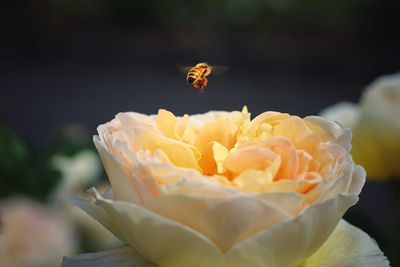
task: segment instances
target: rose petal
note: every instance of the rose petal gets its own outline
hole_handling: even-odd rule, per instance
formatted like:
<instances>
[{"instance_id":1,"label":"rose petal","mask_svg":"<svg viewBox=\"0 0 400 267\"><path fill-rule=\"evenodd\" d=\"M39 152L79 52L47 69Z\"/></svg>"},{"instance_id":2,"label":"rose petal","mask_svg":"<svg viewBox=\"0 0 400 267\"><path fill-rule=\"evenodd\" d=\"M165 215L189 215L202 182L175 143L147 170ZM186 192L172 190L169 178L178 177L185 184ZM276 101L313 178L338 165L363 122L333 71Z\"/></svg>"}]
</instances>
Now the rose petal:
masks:
<instances>
[{"instance_id":1,"label":"rose petal","mask_svg":"<svg viewBox=\"0 0 400 267\"><path fill-rule=\"evenodd\" d=\"M104 146L98 136L94 136L93 140L98 151L105 170L109 179L111 185L113 189L113 193L116 199L123 200L129 202L136 203L140 203L142 200L134 186L135 183L132 183L129 174L127 167L117 160L117 158L110 153ZM147 191L143 190L142 194Z\"/></svg>"},{"instance_id":2,"label":"rose petal","mask_svg":"<svg viewBox=\"0 0 400 267\"><path fill-rule=\"evenodd\" d=\"M239 174L248 169L260 170L264 170L270 166L275 160L279 156L272 150L265 145L260 143L251 144L239 147L230 152L224 163L224 167L230 171L234 173Z\"/></svg>"},{"instance_id":3,"label":"rose petal","mask_svg":"<svg viewBox=\"0 0 400 267\"><path fill-rule=\"evenodd\" d=\"M268 192L271 185L276 184L273 181L274 178L279 169L281 162L281 157L277 156L271 165L264 171L262 171L251 169L245 171L238 176L233 179L233 184L237 186L243 190L251 192Z\"/></svg>"},{"instance_id":4,"label":"rose petal","mask_svg":"<svg viewBox=\"0 0 400 267\"><path fill-rule=\"evenodd\" d=\"M341 127L338 123L316 116L311 116L304 118L304 120L310 129L317 134L318 134L323 142L327 142L329 141L340 144L342 146L348 151L351 147L351 140L352 136L351 129Z\"/></svg>"},{"instance_id":5,"label":"rose petal","mask_svg":"<svg viewBox=\"0 0 400 267\"><path fill-rule=\"evenodd\" d=\"M94 218L106 228L119 239L123 241L123 242L127 242L124 236L119 230L117 226L110 216L108 215L104 209L97 205L91 202L85 200L77 199L71 199L70 202L74 205L85 211L88 215Z\"/></svg>"},{"instance_id":6,"label":"rose petal","mask_svg":"<svg viewBox=\"0 0 400 267\"><path fill-rule=\"evenodd\" d=\"M162 109L160 109L157 116L156 123L158 129L167 137L171 138L175 138L176 137L175 132L175 126L178 120L174 114L166 110Z\"/></svg>"},{"instance_id":7,"label":"rose petal","mask_svg":"<svg viewBox=\"0 0 400 267\"><path fill-rule=\"evenodd\" d=\"M128 144L131 151L135 152L142 151L149 151L154 153L158 150L162 150L168 157L171 162L177 166L180 167L196 169L200 170L197 161L198 153L196 148L183 142L174 139L168 138L154 131L154 129L149 129L142 127L132 127L134 128L125 129L125 131L131 138Z\"/></svg>"},{"instance_id":8,"label":"rose petal","mask_svg":"<svg viewBox=\"0 0 400 267\"><path fill-rule=\"evenodd\" d=\"M226 254L228 266L236 267L240 267L244 266L249 267L290 267L295 266L303 261L315 252L327 239L347 209L357 202L358 197L354 195L340 194L335 198L328 201L310 206L301 212L299 216L279 224L273 226L257 234L253 237L231 248Z\"/></svg>"},{"instance_id":9,"label":"rose petal","mask_svg":"<svg viewBox=\"0 0 400 267\"><path fill-rule=\"evenodd\" d=\"M342 192L352 193L357 195L360 193L363 186L365 182L366 176L364 169L358 165L355 166L351 165L347 165L344 170L342 175L336 179L332 181L325 184L319 184L323 189L316 201L321 202L326 200L332 198L336 197L336 195ZM319 188L316 188L315 191L319 191Z\"/></svg>"},{"instance_id":10,"label":"rose petal","mask_svg":"<svg viewBox=\"0 0 400 267\"><path fill-rule=\"evenodd\" d=\"M109 152L103 144L99 138L100 137L94 136L94 142L98 151L111 185L113 189L113 192L115 199L129 202L134 203L139 203L143 202L147 199L151 198L151 194L146 188L142 181L137 177L131 175L131 168L128 166L126 166L127 162L122 163L117 157ZM139 167L134 170L138 171Z\"/></svg>"},{"instance_id":11,"label":"rose petal","mask_svg":"<svg viewBox=\"0 0 400 267\"><path fill-rule=\"evenodd\" d=\"M277 206L270 205L267 201L261 201L257 198L249 194L237 193L227 197L215 197L168 194L162 195L158 198L146 203L146 207L158 214L189 227L206 236L216 244L223 253L234 245L277 223L281 222L291 217Z\"/></svg>"},{"instance_id":12,"label":"rose petal","mask_svg":"<svg viewBox=\"0 0 400 267\"><path fill-rule=\"evenodd\" d=\"M305 121L298 117L294 116L290 116L282 121L281 123L274 127L273 131L273 135L278 136L282 136L286 137L292 141L297 149L303 150L307 152L313 156L319 147L321 142L320 137L316 133L312 132L306 124Z\"/></svg>"},{"instance_id":13,"label":"rose petal","mask_svg":"<svg viewBox=\"0 0 400 267\"><path fill-rule=\"evenodd\" d=\"M233 147L236 141L236 135L238 131L238 125L229 121L225 120L218 120L209 122L202 127L196 138L195 146L202 152L207 145L211 142L215 141L221 144L225 147L229 149Z\"/></svg>"},{"instance_id":14,"label":"rose petal","mask_svg":"<svg viewBox=\"0 0 400 267\"><path fill-rule=\"evenodd\" d=\"M208 144L204 149L201 157L199 161L199 164L202 169L203 173L207 175L213 175L218 173L221 174L224 170L223 165L226 158L228 154L228 150L224 146L219 143L215 141L213 141Z\"/></svg>"},{"instance_id":15,"label":"rose petal","mask_svg":"<svg viewBox=\"0 0 400 267\"><path fill-rule=\"evenodd\" d=\"M90 204L81 207L91 215L97 216L98 212L92 212L100 207L105 211L101 214L109 216L106 220L114 222L117 229L117 233L122 235L125 242L135 249L147 259L164 267L185 267L189 266L198 267L222 267L226 266L224 256L216 246L208 239L199 233L185 226L161 216L139 206L132 204L104 199L95 191L94 191L98 205ZM105 224L104 216L94 218Z\"/></svg>"},{"instance_id":16,"label":"rose petal","mask_svg":"<svg viewBox=\"0 0 400 267\"><path fill-rule=\"evenodd\" d=\"M383 254L374 240L369 237L366 233L343 220L341 220L330 237L328 239L318 251L309 258L306 261L302 267L340 267L344 266L349 267L390 267L389 262Z\"/></svg>"},{"instance_id":17,"label":"rose petal","mask_svg":"<svg viewBox=\"0 0 400 267\"><path fill-rule=\"evenodd\" d=\"M288 214L292 216L294 216L298 214L304 207L304 196L294 192L272 192L268 193L264 193L258 194L256 196L259 200L264 201L270 205L271 205L275 206L280 208L279 209L283 210Z\"/></svg>"},{"instance_id":18,"label":"rose petal","mask_svg":"<svg viewBox=\"0 0 400 267\"><path fill-rule=\"evenodd\" d=\"M363 167L362 167L359 165L355 165L355 167L352 176L352 181L349 187L348 192L349 193L357 194L357 195L361 193L362 187L364 186L366 179L366 172Z\"/></svg>"}]
</instances>

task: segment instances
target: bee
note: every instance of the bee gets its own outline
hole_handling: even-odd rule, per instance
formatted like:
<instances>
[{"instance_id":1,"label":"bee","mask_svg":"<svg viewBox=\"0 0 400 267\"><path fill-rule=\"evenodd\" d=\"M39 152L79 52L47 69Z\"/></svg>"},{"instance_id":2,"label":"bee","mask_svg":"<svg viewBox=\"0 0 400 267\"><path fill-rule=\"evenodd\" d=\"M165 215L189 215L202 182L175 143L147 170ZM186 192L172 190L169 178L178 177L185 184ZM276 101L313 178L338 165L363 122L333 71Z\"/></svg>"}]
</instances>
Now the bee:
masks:
<instances>
[{"instance_id":1,"label":"bee","mask_svg":"<svg viewBox=\"0 0 400 267\"><path fill-rule=\"evenodd\" d=\"M210 64L203 62L204 63L199 63L192 67L182 67L183 71L187 72L186 80L189 83L201 93L204 93L204 90L208 83L207 75L208 77L212 72L217 73L221 73L226 71L230 68L223 66L211 66Z\"/></svg>"}]
</instances>

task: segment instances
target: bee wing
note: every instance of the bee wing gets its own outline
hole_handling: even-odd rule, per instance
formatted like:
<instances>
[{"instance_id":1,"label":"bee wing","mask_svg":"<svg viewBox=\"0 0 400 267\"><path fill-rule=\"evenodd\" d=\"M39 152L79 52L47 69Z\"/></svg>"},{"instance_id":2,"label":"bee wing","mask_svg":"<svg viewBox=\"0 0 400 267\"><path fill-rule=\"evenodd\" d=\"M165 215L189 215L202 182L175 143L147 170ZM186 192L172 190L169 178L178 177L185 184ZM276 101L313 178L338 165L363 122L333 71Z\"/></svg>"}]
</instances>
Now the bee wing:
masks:
<instances>
[{"instance_id":1,"label":"bee wing","mask_svg":"<svg viewBox=\"0 0 400 267\"><path fill-rule=\"evenodd\" d=\"M187 74L191 68L194 68L191 66L185 66L177 64L176 63L177 68L183 73Z\"/></svg>"},{"instance_id":2,"label":"bee wing","mask_svg":"<svg viewBox=\"0 0 400 267\"><path fill-rule=\"evenodd\" d=\"M226 66L212 66L212 73L216 75L219 75L227 73L230 69L230 67Z\"/></svg>"}]
</instances>

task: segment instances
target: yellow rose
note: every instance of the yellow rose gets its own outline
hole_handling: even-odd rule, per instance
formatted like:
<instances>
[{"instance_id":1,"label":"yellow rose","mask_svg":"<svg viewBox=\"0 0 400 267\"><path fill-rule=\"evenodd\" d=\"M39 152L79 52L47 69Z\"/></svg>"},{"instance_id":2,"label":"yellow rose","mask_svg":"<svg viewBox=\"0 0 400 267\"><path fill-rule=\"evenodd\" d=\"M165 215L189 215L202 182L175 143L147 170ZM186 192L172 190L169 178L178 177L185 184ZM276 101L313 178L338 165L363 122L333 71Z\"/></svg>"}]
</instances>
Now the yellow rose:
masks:
<instances>
[{"instance_id":1,"label":"yellow rose","mask_svg":"<svg viewBox=\"0 0 400 267\"><path fill-rule=\"evenodd\" d=\"M94 140L110 180L113 192L113 199L106 198L91 190L96 197L96 204L76 200L78 205L98 220L130 247L126 249L98 255L91 254L65 260L64 266L85 266L84 262L94 261L97 256L111 260L112 256L136 261L138 266L183 267L251 267L340 266L353 261L357 264L369 262L375 267L388 266L385 257L367 235L342 221L336 229L337 235L331 235L347 209L356 203L365 179L364 169L353 163L350 154L351 131L333 122L317 117L301 118L278 112L265 112L252 120L246 108L241 112L211 112L199 115L177 117L169 111L161 110L155 117L131 112L118 114L114 120L97 128L99 133ZM353 246L353 252L345 256L342 246ZM361 237L369 242L358 243ZM351 232L354 236L349 238L346 232Z\"/></svg>"},{"instance_id":2,"label":"yellow rose","mask_svg":"<svg viewBox=\"0 0 400 267\"><path fill-rule=\"evenodd\" d=\"M400 74L394 74L381 77L371 84L364 92L359 105L347 103L341 103L333 106L323 111L321 115L327 118L335 120L344 125L352 128L354 133L352 153L355 161L364 166L369 177L385 179L400 176L400 166L397 161L400 155Z\"/></svg>"}]
</instances>

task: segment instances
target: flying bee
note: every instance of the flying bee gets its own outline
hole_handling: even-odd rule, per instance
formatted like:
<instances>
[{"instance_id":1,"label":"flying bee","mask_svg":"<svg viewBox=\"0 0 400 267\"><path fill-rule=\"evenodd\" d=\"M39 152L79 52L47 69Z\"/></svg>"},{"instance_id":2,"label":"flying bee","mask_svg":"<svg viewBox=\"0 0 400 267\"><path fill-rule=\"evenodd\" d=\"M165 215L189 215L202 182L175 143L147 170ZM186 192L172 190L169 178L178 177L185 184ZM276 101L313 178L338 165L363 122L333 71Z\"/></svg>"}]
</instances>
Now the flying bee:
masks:
<instances>
[{"instance_id":1,"label":"flying bee","mask_svg":"<svg viewBox=\"0 0 400 267\"><path fill-rule=\"evenodd\" d=\"M208 83L208 79L207 78L211 73L220 74L229 70L229 68L224 66L212 66L207 63L203 62L204 63L199 63L192 67L183 67L182 70L186 73L187 73L186 79L188 83L189 83L201 93L204 93L204 90Z\"/></svg>"}]
</instances>

